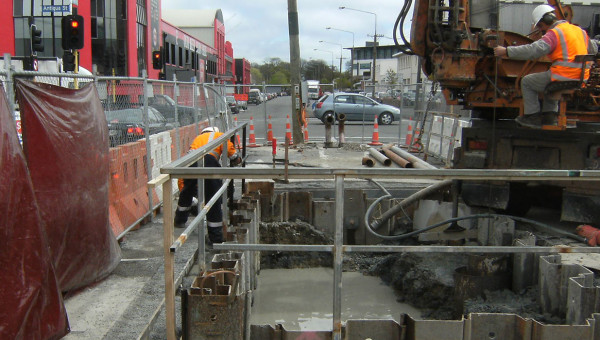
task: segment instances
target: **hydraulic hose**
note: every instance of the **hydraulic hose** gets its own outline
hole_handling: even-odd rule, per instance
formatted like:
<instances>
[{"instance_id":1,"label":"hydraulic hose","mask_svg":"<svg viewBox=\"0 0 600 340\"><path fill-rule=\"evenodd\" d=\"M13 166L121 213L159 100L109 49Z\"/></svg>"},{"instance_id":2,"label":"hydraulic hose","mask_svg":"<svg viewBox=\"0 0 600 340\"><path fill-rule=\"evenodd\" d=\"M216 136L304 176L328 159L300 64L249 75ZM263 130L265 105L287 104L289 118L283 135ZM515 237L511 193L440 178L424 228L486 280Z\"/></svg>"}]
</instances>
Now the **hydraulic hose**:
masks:
<instances>
[{"instance_id":1,"label":"hydraulic hose","mask_svg":"<svg viewBox=\"0 0 600 340\"><path fill-rule=\"evenodd\" d=\"M383 223L411 204L435 192L445 188L452 184L452 180L445 180L427 187L411 195L398 204L386 211L378 220L373 222L371 226L369 222L374 207L382 200L390 196L390 195L381 197L371 204L367 210L365 216L365 224L369 231L379 229ZM379 234L373 234L377 236Z\"/></svg>"},{"instance_id":2,"label":"hydraulic hose","mask_svg":"<svg viewBox=\"0 0 600 340\"><path fill-rule=\"evenodd\" d=\"M367 225L367 230L373 235L380 238L388 240L397 240L406 238L425 232L443 225L467 219L488 218L504 217L517 221L531 224L541 228L549 230L555 233L575 240L586 244L586 239L584 238L548 225L534 220L515 216L499 214L477 214L475 215L471 215L453 218L428 226L422 229L399 235L388 236L378 234Z\"/></svg>"}]
</instances>

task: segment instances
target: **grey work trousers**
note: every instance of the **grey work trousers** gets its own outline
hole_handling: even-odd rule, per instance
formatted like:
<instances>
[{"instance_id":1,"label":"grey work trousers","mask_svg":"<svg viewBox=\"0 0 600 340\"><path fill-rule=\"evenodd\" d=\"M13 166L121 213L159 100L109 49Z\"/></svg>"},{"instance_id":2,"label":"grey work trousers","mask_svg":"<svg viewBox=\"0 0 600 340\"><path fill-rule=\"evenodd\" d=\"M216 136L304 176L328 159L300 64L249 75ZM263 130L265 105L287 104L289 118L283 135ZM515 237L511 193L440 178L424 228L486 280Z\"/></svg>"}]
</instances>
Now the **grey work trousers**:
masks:
<instances>
[{"instance_id":1,"label":"grey work trousers","mask_svg":"<svg viewBox=\"0 0 600 340\"><path fill-rule=\"evenodd\" d=\"M542 107L542 111L540 108L539 94L544 92L545 87L551 82L551 74L550 70L545 72L530 74L524 77L521 82L523 100L524 104L524 114L527 115L542 112L558 112L558 101L549 99L544 96Z\"/></svg>"}]
</instances>

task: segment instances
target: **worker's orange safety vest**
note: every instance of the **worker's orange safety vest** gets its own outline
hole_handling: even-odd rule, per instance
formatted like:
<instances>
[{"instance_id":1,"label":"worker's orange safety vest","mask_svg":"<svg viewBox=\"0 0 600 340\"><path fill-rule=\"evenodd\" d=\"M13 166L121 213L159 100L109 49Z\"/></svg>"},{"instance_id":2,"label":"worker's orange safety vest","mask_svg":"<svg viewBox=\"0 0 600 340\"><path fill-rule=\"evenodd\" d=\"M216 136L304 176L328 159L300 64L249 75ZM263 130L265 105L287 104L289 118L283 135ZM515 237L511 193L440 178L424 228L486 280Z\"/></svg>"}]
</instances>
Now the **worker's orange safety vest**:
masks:
<instances>
[{"instance_id":1,"label":"worker's orange safety vest","mask_svg":"<svg viewBox=\"0 0 600 340\"><path fill-rule=\"evenodd\" d=\"M190 151L195 150L209 143L223 134L222 132L207 132L200 135L195 138L190 147ZM219 160L222 153L222 144L216 148L209 153ZM232 142L228 140L228 157L232 156L237 152ZM180 191L183 189L183 179L179 178L178 181L178 187Z\"/></svg>"},{"instance_id":2,"label":"worker's orange safety vest","mask_svg":"<svg viewBox=\"0 0 600 340\"><path fill-rule=\"evenodd\" d=\"M558 37L558 43L555 49L549 56L553 63L550 69L552 81L564 81L579 80L581 76L582 63L574 62L575 56L588 54L588 49L589 39L587 33L579 27L566 22L557 25L552 29ZM589 77L589 65L585 71L584 79L587 80Z\"/></svg>"}]
</instances>

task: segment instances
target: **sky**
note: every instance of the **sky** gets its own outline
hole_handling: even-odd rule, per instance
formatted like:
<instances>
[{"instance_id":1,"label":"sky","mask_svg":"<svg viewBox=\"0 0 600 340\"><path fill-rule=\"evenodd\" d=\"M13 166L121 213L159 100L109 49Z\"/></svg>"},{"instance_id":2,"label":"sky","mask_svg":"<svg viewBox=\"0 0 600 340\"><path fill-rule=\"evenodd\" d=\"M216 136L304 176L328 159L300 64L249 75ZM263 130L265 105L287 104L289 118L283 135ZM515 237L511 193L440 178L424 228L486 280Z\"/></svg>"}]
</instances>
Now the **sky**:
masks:
<instances>
[{"instance_id":1,"label":"sky","mask_svg":"<svg viewBox=\"0 0 600 340\"><path fill-rule=\"evenodd\" d=\"M305 60L323 60L328 64L332 63L333 53L333 65L339 67L340 49L353 47L353 38L355 47L365 46L366 41L372 41L375 27L375 20L377 20L377 34L380 45L393 45L393 29L395 21L403 6L403 1L393 0L297 0L300 37L300 57ZM225 39L233 44L234 58L245 58L251 62L262 64L270 58L277 58L289 62L290 58L288 20L288 0L199 0L195 1L185 0L162 0L162 9L222 9L225 26ZM412 10L405 23L405 35L408 39L412 15ZM350 52L342 49L343 66L350 60ZM375 13L375 15L348 9L340 10L339 6ZM354 34L331 29L327 30L326 27L353 32Z\"/></svg>"}]
</instances>

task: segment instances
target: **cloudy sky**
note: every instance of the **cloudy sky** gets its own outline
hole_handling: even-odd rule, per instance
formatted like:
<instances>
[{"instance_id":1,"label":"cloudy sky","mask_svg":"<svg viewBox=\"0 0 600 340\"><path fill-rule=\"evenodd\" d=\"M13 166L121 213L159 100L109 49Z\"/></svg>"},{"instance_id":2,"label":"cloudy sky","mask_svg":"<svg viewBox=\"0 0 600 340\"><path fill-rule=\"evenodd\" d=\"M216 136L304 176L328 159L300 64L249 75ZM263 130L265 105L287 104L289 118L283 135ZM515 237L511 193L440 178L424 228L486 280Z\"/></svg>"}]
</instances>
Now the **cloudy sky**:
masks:
<instances>
[{"instance_id":1,"label":"cloudy sky","mask_svg":"<svg viewBox=\"0 0 600 340\"><path fill-rule=\"evenodd\" d=\"M375 17L377 21L377 34L385 36L380 38L380 45L393 45L392 35L394 23L403 5L402 0L297 0L300 35L300 50L301 58L306 60L315 59L331 63L333 51L334 65L339 65L340 43L345 47L352 47L353 37L351 33L325 29L329 27L354 32L354 46L365 46L365 41L372 41L375 25ZM201 0L197 1L183 0L162 0L162 9L222 9L226 31L226 39L233 44L235 58L244 58L256 63L262 63L269 58L276 57L286 61L290 61L289 50L288 11L286 0ZM340 10L340 6L376 13L376 15L346 9ZM350 57L349 51L343 49L344 66ZM404 26L410 26L413 11ZM405 33L408 39L409 27Z\"/></svg>"}]
</instances>

